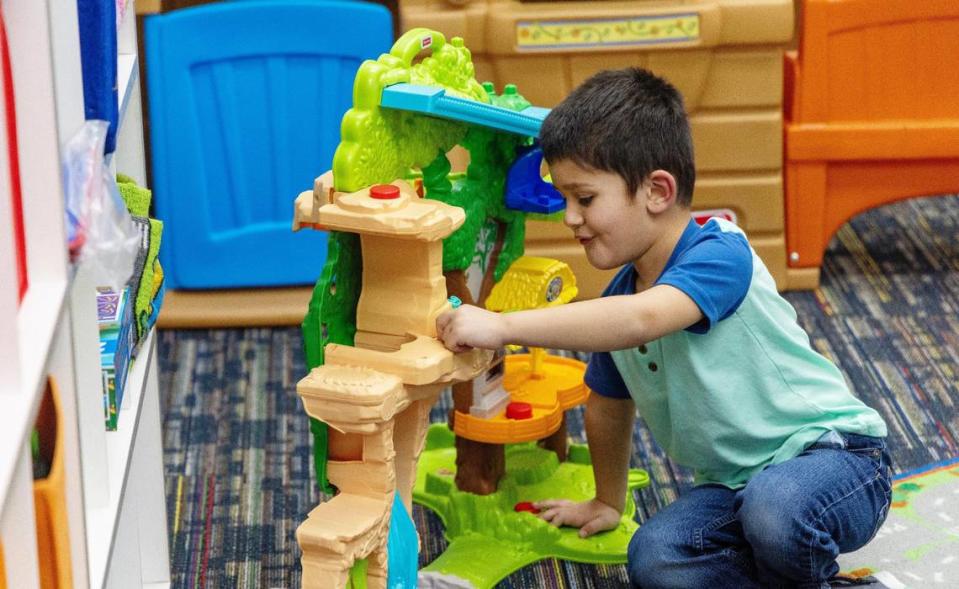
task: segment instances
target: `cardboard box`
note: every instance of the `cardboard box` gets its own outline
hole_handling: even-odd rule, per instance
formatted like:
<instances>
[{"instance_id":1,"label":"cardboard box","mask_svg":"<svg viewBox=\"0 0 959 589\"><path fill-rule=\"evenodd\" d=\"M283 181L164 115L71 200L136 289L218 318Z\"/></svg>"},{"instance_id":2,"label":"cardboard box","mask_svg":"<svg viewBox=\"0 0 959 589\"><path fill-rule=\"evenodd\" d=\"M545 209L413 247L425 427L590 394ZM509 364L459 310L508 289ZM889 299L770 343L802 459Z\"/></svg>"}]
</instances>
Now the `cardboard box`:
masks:
<instances>
[{"instance_id":1,"label":"cardboard box","mask_svg":"<svg viewBox=\"0 0 959 589\"><path fill-rule=\"evenodd\" d=\"M97 294L98 308L98 322L100 326L100 358L105 422L107 430L116 431L133 347L134 330L131 304L127 302L128 289L118 293L102 290Z\"/></svg>"}]
</instances>

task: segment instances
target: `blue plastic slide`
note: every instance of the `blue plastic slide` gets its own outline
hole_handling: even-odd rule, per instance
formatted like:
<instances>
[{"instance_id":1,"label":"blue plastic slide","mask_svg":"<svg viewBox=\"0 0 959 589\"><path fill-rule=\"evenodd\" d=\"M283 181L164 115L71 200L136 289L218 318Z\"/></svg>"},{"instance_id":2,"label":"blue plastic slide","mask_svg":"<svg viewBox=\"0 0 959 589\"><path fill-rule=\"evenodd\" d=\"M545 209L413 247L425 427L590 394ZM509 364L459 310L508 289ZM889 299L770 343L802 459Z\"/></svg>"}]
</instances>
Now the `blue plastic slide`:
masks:
<instances>
[{"instance_id":1,"label":"blue plastic slide","mask_svg":"<svg viewBox=\"0 0 959 589\"><path fill-rule=\"evenodd\" d=\"M532 106L518 112L505 108L483 103L470 99L448 96L443 88L423 86L401 83L384 88L380 103L382 107L417 112L437 117L480 125L503 131L531 137L536 137L549 109Z\"/></svg>"}]
</instances>

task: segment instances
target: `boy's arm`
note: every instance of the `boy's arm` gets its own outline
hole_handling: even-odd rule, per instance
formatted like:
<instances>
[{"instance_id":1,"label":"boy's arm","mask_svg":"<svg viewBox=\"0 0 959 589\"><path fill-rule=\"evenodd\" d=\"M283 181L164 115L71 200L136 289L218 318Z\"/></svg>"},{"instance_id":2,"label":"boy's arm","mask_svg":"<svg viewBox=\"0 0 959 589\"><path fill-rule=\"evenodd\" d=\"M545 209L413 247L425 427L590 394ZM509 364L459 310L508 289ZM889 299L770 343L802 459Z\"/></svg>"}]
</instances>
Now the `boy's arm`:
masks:
<instances>
[{"instance_id":1,"label":"boy's arm","mask_svg":"<svg viewBox=\"0 0 959 589\"><path fill-rule=\"evenodd\" d=\"M586 351L608 351L635 347L695 324L703 318L701 310L689 296L677 288L667 285L657 285L637 294L612 296L572 303L555 307L503 314L492 313L475 307L467 306L445 313L437 319L438 336L450 350L460 352L473 347L495 349L507 344Z\"/></svg>"},{"instance_id":2,"label":"boy's arm","mask_svg":"<svg viewBox=\"0 0 959 589\"><path fill-rule=\"evenodd\" d=\"M538 502L535 506L543 511L540 517L556 526L570 526L580 528L580 537L586 537L618 526L625 507L629 461L632 449L632 431L635 411L632 400L606 397L593 392L587 402L585 421L596 487L596 495L594 499L578 503L562 500L550 500Z\"/></svg>"},{"instance_id":3,"label":"boy's arm","mask_svg":"<svg viewBox=\"0 0 959 589\"><path fill-rule=\"evenodd\" d=\"M596 498L621 514L625 507L628 469L632 448L632 436L635 408L632 399L621 399L603 396L594 392L589 396L584 420L596 486Z\"/></svg>"}]
</instances>

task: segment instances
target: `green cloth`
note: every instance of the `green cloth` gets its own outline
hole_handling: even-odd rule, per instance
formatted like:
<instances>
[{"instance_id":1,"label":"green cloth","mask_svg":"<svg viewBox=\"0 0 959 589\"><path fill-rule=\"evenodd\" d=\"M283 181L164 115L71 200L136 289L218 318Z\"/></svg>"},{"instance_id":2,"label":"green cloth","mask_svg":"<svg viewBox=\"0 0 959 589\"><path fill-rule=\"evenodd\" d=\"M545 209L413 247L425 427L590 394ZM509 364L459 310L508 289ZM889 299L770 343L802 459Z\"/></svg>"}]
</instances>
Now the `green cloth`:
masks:
<instances>
[{"instance_id":1,"label":"green cloth","mask_svg":"<svg viewBox=\"0 0 959 589\"><path fill-rule=\"evenodd\" d=\"M163 227L163 223L155 219L149 219L150 227L147 260L137 293L134 308L139 337L143 337L156 320L162 300L163 274L158 257Z\"/></svg>"},{"instance_id":2,"label":"green cloth","mask_svg":"<svg viewBox=\"0 0 959 589\"><path fill-rule=\"evenodd\" d=\"M775 283L761 259L753 252L753 277L745 299L734 314L716 323L706 334L677 331L644 346L610 353L652 435L673 460L694 470L695 484L715 483L738 489L763 468L793 458L827 432L834 431L881 437L886 435L886 426L879 414L852 395L838 367L811 347L808 336L798 323L794 308L778 294ZM723 231L740 231L734 224L720 221Z\"/></svg>"},{"instance_id":3,"label":"green cloth","mask_svg":"<svg viewBox=\"0 0 959 589\"><path fill-rule=\"evenodd\" d=\"M148 217L152 196L152 192L148 189L138 186L133 179L118 173L117 176L117 184L121 197L124 201L131 215L141 217Z\"/></svg>"},{"instance_id":4,"label":"green cloth","mask_svg":"<svg viewBox=\"0 0 959 589\"><path fill-rule=\"evenodd\" d=\"M134 314L137 330L137 343L144 336L156 320L162 299L162 271L158 257L163 225L159 220L148 218L152 195L150 190L139 186L129 177L117 174L117 185L121 196L141 233L140 251L137 258L137 264L130 282L131 294L134 305Z\"/></svg>"}]
</instances>

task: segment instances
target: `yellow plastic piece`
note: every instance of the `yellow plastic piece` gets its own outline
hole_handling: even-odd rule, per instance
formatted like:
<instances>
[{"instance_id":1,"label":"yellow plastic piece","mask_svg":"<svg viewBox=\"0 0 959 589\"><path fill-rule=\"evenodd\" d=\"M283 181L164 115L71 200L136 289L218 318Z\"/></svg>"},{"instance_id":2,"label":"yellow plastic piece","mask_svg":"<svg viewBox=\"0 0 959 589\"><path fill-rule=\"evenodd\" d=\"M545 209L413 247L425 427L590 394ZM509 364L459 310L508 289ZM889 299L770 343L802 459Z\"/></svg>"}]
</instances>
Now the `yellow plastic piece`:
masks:
<instances>
[{"instance_id":1,"label":"yellow plastic piece","mask_svg":"<svg viewBox=\"0 0 959 589\"><path fill-rule=\"evenodd\" d=\"M529 355L518 354L505 356L505 367L504 386L514 402L526 402L533 406L533 416L529 419L517 420L505 418L505 412L490 419L479 418L457 411L454 420L454 431L457 435L475 441L497 444L517 443L543 439L556 432L562 422L563 412L585 402L591 392L582 381L586 364L574 359L548 355L543 360L542 371L545 377L539 378L532 373Z\"/></svg>"},{"instance_id":2,"label":"yellow plastic piece","mask_svg":"<svg viewBox=\"0 0 959 589\"><path fill-rule=\"evenodd\" d=\"M523 256L515 261L504 275L501 281L494 286L486 303L487 309L499 312L510 312L520 310L551 307L567 303L576 297L578 293L575 276L567 264L554 259L530 256ZM530 359L532 378L543 378L541 367L546 354L544 349L533 347L531 351Z\"/></svg>"},{"instance_id":3,"label":"yellow plastic piece","mask_svg":"<svg viewBox=\"0 0 959 589\"><path fill-rule=\"evenodd\" d=\"M576 279L568 265L555 259L530 256L523 256L515 261L492 290L486 302L486 308L493 311L502 312L548 307L564 304L575 298L578 293Z\"/></svg>"}]
</instances>

